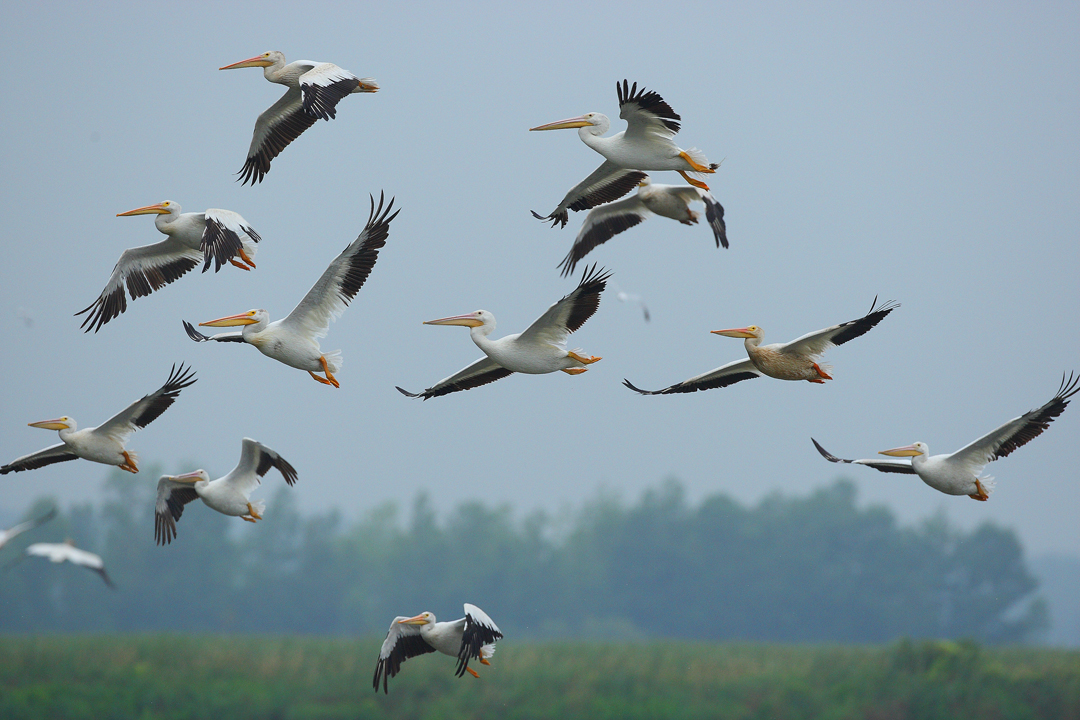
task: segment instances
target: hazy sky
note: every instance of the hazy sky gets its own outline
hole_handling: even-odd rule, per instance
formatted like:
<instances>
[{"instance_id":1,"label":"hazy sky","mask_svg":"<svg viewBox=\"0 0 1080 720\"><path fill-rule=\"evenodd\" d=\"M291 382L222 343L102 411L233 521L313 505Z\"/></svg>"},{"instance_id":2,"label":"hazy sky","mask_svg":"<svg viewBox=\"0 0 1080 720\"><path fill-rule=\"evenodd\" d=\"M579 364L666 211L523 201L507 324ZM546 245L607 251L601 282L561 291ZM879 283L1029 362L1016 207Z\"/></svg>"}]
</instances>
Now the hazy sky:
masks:
<instances>
[{"instance_id":1,"label":"hazy sky","mask_svg":"<svg viewBox=\"0 0 1080 720\"><path fill-rule=\"evenodd\" d=\"M1076 553L1080 543L1077 455L1080 407L1070 408L1043 436L990 468L999 485L988 503L941 495L914 478L828 464L813 451L811 434L837 455L856 458L917 440L948 453L1052 397L1065 370L1080 370L1080 245L1080 6L1073 4L731 5L713 2L519 5L202 3L10 4L0 46L9 73L3 98L4 262L0 267L0 462L58 441L25 423L69 414L84 427L97 424L164 381L172 363L190 362L200 377L162 417L130 440L143 462L181 473L200 465L217 477L236 464L243 435L268 443L298 468L301 507L354 513L425 490L443 507L474 498L521 508L574 506L604 488L628 499L672 475L696 498L719 491L750 502L776 491L800 496L844 473L858 484L862 502L888 504L908 523L942 510L964 528L988 519L1018 531L1030 551ZM625 78L658 91L683 118L680 146L699 148L723 167L708 181L726 210L730 250L716 250L709 230L654 218L593 252L622 289L645 296L653 321L609 293L570 344L605 358L583 375L511 376L492 385L424 402L403 398L393 386L420 391L481 356L463 328L423 327L420 321L485 308L498 318L497 336L521 330L577 283L556 270L584 216L557 231L535 220L602 161L571 132L528 133L532 126L592 111L606 112L621 130L614 84ZM401 212L367 284L321 345L345 354L338 391L245 346L192 343L180 326L260 307L285 316L367 220L369 192L396 197ZM216 206L240 212L262 235L255 272L194 273L138 302L96 334L84 335L74 314L97 297L122 249L161 240L150 217L116 218L116 213L168 199L193 212ZM218 67L273 49L378 78L380 93L345 98L334 121L319 122L279 156L261 186L236 183L256 117L282 94L256 70L218 71ZM872 332L827 354L835 379L824 386L762 379L686 396L638 397L621 380L656 389L745 356L742 343L708 331L754 323L774 342L863 315L876 295L903 305ZM19 514L39 495L81 502L97 494L106 468L79 460L2 478L0 511Z\"/></svg>"}]
</instances>

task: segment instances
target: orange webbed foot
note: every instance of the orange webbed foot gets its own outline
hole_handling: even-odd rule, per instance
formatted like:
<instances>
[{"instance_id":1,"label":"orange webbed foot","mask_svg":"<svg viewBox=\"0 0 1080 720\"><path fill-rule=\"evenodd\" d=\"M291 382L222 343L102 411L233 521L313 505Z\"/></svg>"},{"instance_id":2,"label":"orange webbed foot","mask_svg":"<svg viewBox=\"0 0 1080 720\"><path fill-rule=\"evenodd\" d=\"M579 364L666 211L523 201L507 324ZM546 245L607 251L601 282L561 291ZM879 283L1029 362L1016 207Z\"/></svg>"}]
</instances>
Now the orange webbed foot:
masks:
<instances>
[{"instance_id":1,"label":"orange webbed foot","mask_svg":"<svg viewBox=\"0 0 1080 720\"><path fill-rule=\"evenodd\" d=\"M473 677L479 679L479 674L474 669L467 667L466 666L465 670L470 673Z\"/></svg>"}]
</instances>

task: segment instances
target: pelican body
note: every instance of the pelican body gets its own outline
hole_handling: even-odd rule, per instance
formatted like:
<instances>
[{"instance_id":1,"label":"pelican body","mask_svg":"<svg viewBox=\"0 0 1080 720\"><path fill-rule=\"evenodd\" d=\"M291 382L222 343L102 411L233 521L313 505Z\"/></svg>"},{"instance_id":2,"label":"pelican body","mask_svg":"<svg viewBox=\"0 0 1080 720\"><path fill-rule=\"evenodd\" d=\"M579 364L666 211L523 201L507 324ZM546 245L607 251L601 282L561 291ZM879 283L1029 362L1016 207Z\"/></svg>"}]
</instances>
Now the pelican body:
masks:
<instances>
[{"instance_id":1,"label":"pelican body","mask_svg":"<svg viewBox=\"0 0 1080 720\"><path fill-rule=\"evenodd\" d=\"M600 357L582 355L577 349L570 350L565 346L568 335L579 328L598 308L601 293L605 288L610 274L594 266L585 271L577 288L554 304L524 332L509 335L494 340L489 337L496 327L494 315L486 310L424 322L426 325L469 326L471 339L485 353L485 357L420 393L412 393L398 387L399 391L408 396L427 399L489 383L514 373L543 374L560 371L573 375L585 372L588 365L600 361Z\"/></svg>"},{"instance_id":2,"label":"pelican body","mask_svg":"<svg viewBox=\"0 0 1080 720\"><path fill-rule=\"evenodd\" d=\"M32 454L23 456L0 468L0 475L39 468L51 464L81 458L108 465L113 465L137 474L137 454L126 449L126 443L131 434L147 425L161 415L174 401L182 389L195 383L194 373L182 365L178 368L174 365L166 383L156 391L145 396L97 427L79 429L75 420L67 416L50 420L28 423L30 427L57 430L62 442Z\"/></svg>"},{"instance_id":3,"label":"pelican body","mask_svg":"<svg viewBox=\"0 0 1080 720\"><path fill-rule=\"evenodd\" d=\"M437 622L433 612L424 612L413 617L396 617L392 622L380 651L374 675L373 686L377 693L381 681L384 693L388 693L388 679L399 673L401 664L410 658L437 651L456 658L458 663L455 675L460 678L466 671L478 678L478 673L467 665L473 658L485 665L490 665L489 659L495 651L495 643L504 636L494 622L480 609L473 604L464 603L465 617L452 622Z\"/></svg>"},{"instance_id":4,"label":"pelican body","mask_svg":"<svg viewBox=\"0 0 1080 720\"><path fill-rule=\"evenodd\" d=\"M824 449L815 439L811 439L820 454L831 462L864 465L885 473L915 474L932 488L949 495L966 495L975 500L986 501L996 485L992 478L980 476L989 462L1006 456L1044 432L1052 421L1064 411L1073 395L1080 391L1080 378L1070 374L1067 379L1064 375L1056 395L1042 406L1013 419L951 454L930 455L928 444L921 442L880 452L879 454L895 457L911 457L910 463L865 459L853 460L836 457Z\"/></svg>"},{"instance_id":5,"label":"pelican body","mask_svg":"<svg viewBox=\"0 0 1080 720\"><path fill-rule=\"evenodd\" d=\"M638 90L635 82L631 88L625 80L616 84L621 118L627 121L627 129L609 137L603 137L610 128L610 122L606 115L595 112L530 128L534 131L577 128L579 137L586 145L605 157L605 162L587 178L569 191L557 208L546 217L533 212L534 217L564 226L568 218L567 209L578 211L616 200L632 190L643 177L645 171L677 171L693 186L708 191L709 187L703 181L690 177L688 173L714 173L719 165L708 161L697 149L683 150L674 143L673 138L680 129L680 117L655 91Z\"/></svg>"},{"instance_id":6,"label":"pelican body","mask_svg":"<svg viewBox=\"0 0 1080 720\"><path fill-rule=\"evenodd\" d=\"M388 236L389 223L396 217L397 211L392 213L393 199L384 207L384 199L381 194L379 206L375 207L373 197L368 222L361 234L339 254L307 294L287 317L270 323L268 311L258 309L201 323L200 326L221 327L242 326L242 331L209 336L199 333L188 321L183 323L188 336L195 341L244 342L254 346L265 355L294 368L308 371L314 380L327 385L340 386L334 375L340 370L342 362L341 351L323 352L318 339L326 336L331 320L340 315L366 281ZM317 376L320 371L326 378Z\"/></svg>"},{"instance_id":7,"label":"pelican body","mask_svg":"<svg viewBox=\"0 0 1080 720\"><path fill-rule=\"evenodd\" d=\"M266 503L260 501L252 504L249 497L271 467L278 469L289 486L294 485L297 479L297 471L275 451L249 437L242 440L242 454L237 466L230 473L212 481L203 469L177 476L165 475L159 480L155 513L155 541L160 545L169 543L177 536L176 523L182 515L186 504L200 498L206 506L225 515L239 518L253 523L262 518Z\"/></svg>"},{"instance_id":8,"label":"pelican body","mask_svg":"<svg viewBox=\"0 0 1080 720\"><path fill-rule=\"evenodd\" d=\"M209 209L201 213L182 213L179 203L168 200L121 213L117 217L155 214L155 226L167 238L157 243L125 250L115 265L107 285L95 302L75 315L88 314L81 325L85 332L97 331L106 323L126 311L127 305L124 289L126 283L132 301L149 294L180 278L201 262L205 273L213 259L217 272L226 261L243 270L255 269L254 258L261 237L242 216L229 210Z\"/></svg>"},{"instance_id":9,"label":"pelican body","mask_svg":"<svg viewBox=\"0 0 1080 720\"><path fill-rule=\"evenodd\" d=\"M261 114L257 120L245 165L239 173L243 184L261 182L270 169L271 162L282 150L319 119L329 120L336 117L336 104L351 93L375 93L380 88L374 78L360 78L334 64L303 60L286 64L284 54L278 51L272 51L219 68L223 70L253 67L262 67L265 80L286 86L288 90L277 102Z\"/></svg>"}]
</instances>

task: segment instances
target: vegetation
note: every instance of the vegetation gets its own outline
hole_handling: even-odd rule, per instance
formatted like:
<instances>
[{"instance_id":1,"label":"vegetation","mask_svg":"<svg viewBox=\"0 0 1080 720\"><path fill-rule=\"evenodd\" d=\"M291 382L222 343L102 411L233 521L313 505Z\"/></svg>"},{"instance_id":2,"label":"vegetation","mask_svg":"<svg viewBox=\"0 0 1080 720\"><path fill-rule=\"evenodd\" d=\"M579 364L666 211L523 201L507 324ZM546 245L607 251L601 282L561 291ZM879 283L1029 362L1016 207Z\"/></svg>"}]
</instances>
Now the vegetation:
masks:
<instances>
[{"instance_id":1,"label":"vegetation","mask_svg":"<svg viewBox=\"0 0 1080 720\"><path fill-rule=\"evenodd\" d=\"M0 557L3 564L29 542L73 537L81 546L101 553L119 590L109 590L93 572L34 560L22 562L0 575L0 633L81 632L182 632L367 636L382 633L395 615L431 610L444 619L460 616L463 601L485 608L510 638L682 639L793 642L887 643L898 638L968 638L991 643L1023 641L1041 628L1046 612L1033 597L1035 586L1014 533L989 524L961 533L937 516L916 527L900 527L886 508L858 508L854 487L843 481L800 498L773 496L750 508L718 494L692 506L677 483L669 482L630 505L604 497L587 502L560 525L541 513L517 521L510 508L467 503L438 519L424 496L418 497L406 522L388 505L349 525L337 513L303 518L285 489L272 497L266 519L252 528L193 503L179 522L179 537L167 547L153 545L153 484L119 472L108 479L102 507L80 506L10 544ZM42 513L51 503L42 500L27 515Z\"/></svg>"},{"instance_id":2,"label":"vegetation","mask_svg":"<svg viewBox=\"0 0 1080 720\"><path fill-rule=\"evenodd\" d=\"M15 719L186 718L283 718L412 718L605 719L722 717L736 719L958 718L1011 719L1080 717L1080 652L985 647L948 641L901 641L887 647L830 647L710 644L682 642L623 644L502 642L491 667L480 667L481 679L453 677L454 659L432 654L408 661L390 685L390 695L373 692L371 680L379 639L360 641L304 638L151 636L107 637L0 638L0 717Z\"/></svg>"}]
</instances>

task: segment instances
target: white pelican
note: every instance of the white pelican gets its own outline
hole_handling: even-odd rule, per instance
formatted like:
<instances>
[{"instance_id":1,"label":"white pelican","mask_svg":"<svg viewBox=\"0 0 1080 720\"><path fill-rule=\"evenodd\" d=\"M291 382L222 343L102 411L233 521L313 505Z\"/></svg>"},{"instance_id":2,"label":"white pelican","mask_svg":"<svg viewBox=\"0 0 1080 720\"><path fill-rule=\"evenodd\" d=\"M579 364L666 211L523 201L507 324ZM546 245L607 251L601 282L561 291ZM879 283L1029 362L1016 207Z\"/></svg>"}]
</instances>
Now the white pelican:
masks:
<instances>
[{"instance_id":1,"label":"white pelican","mask_svg":"<svg viewBox=\"0 0 1080 720\"><path fill-rule=\"evenodd\" d=\"M708 192L709 188L704 182L690 177L687 173L713 173L719 165L708 161L697 149L682 150L672 140L680 128L680 116L655 92L642 89L638 93L636 81L631 88L625 80L616 84L621 118L627 121L627 129L610 137L603 137L611 125L605 114L591 112L581 116L534 127L531 131L577 128L579 136L584 143L605 157L605 162L584 180L569 191L557 207L546 217L533 212L536 218L565 226L568 219L567 209L578 211L616 200L632 190L644 177L644 171L675 170L689 183Z\"/></svg>"},{"instance_id":2,"label":"white pelican","mask_svg":"<svg viewBox=\"0 0 1080 720\"><path fill-rule=\"evenodd\" d=\"M56 509L54 508L43 516L16 525L6 530L0 530L0 548L4 547L5 545L19 535L25 532L41 525L52 519L56 514Z\"/></svg>"},{"instance_id":3,"label":"white pelican","mask_svg":"<svg viewBox=\"0 0 1080 720\"><path fill-rule=\"evenodd\" d=\"M879 452L884 455L902 457L911 456L910 463L866 459L852 460L839 458L829 453L815 440L811 438L819 453L830 462L860 464L888 473L917 474L928 486L950 495L966 495L976 500L986 501L994 487L993 478L979 476L989 462L1007 456L1045 431L1053 420L1061 414L1069 403L1069 398L1080 391L1080 379L1071 373L1066 380L1064 375L1058 391L1053 398L1040 407L1013 419L951 454L930 456L928 446L923 442Z\"/></svg>"},{"instance_id":4,"label":"white pelican","mask_svg":"<svg viewBox=\"0 0 1080 720\"><path fill-rule=\"evenodd\" d=\"M44 557L55 563L70 562L75 565L85 567L98 573L109 587L115 589L114 585L106 572L102 558L95 554L75 547L73 541L69 539L62 543L37 543L29 545L20 559L28 557Z\"/></svg>"},{"instance_id":5,"label":"white pelican","mask_svg":"<svg viewBox=\"0 0 1080 720\"><path fill-rule=\"evenodd\" d=\"M720 367L658 391L642 390L624 379L624 386L645 395L684 393L723 387L763 375L784 380L803 380L820 384L832 378L828 373L832 366L819 364L820 356L831 347L843 344L866 333L900 305L890 302L878 307L876 296L870 311L863 317L807 334L787 343L760 345L764 330L757 326L711 331L715 334L745 339L744 344L749 357Z\"/></svg>"},{"instance_id":6,"label":"white pelican","mask_svg":"<svg viewBox=\"0 0 1080 720\"><path fill-rule=\"evenodd\" d=\"M219 68L221 70L254 67L262 67L266 80L289 87L286 93L257 118L247 159L241 171L243 184L261 182L270 169L271 161L289 144L319 119L329 120L336 117L336 106L341 99L352 93L375 93L380 88L374 78L360 78L334 64L302 60L286 64L284 54L278 51L273 51Z\"/></svg>"},{"instance_id":7,"label":"white pelican","mask_svg":"<svg viewBox=\"0 0 1080 720\"><path fill-rule=\"evenodd\" d=\"M692 202L700 201L704 203L706 218L713 232L717 247L728 248L723 208L708 191L695 187L653 184L647 175L640 182L635 196L597 207L589 212L569 252L560 265L565 276L573 273L578 262L593 249L618 234L642 222L654 213L689 225L697 223L700 215L689 207Z\"/></svg>"},{"instance_id":8,"label":"white pelican","mask_svg":"<svg viewBox=\"0 0 1080 720\"><path fill-rule=\"evenodd\" d=\"M220 513L254 522L262 518L266 503L259 501L251 504L249 497L271 467L278 469L290 487L297 481L297 472L291 465L273 450L250 438L243 438L241 458L236 467L224 477L211 481L203 469L177 476L165 475L159 480L155 513L155 541L160 545L168 543L177 536L176 523L182 516L185 505L199 498L210 508Z\"/></svg>"},{"instance_id":9,"label":"white pelican","mask_svg":"<svg viewBox=\"0 0 1080 720\"><path fill-rule=\"evenodd\" d=\"M484 665L491 665L488 661L495 651L495 643L504 636L494 622L480 608L465 602L464 607L465 617L452 622L437 622L432 612L424 612L411 618L399 616L394 619L381 648L374 675L373 686L377 693L381 681L384 691L388 695L388 679L399 673L401 664L410 658L437 651L459 659L455 675L460 678L466 671L478 679L479 674L467 664L474 658Z\"/></svg>"},{"instance_id":10,"label":"white pelican","mask_svg":"<svg viewBox=\"0 0 1080 720\"><path fill-rule=\"evenodd\" d=\"M203 261L203 273L209 268L211 260L215 260L215 273L226 261L244 270L256 268L253 260L260 237L243 217L229 210L209 209L202 213L182 213L179 203L166 201L120 213L116 217L155 214L155 227L168 237L157 243L125 250L117 262L106 286L95 302L75 315L89 313L80 327L95 331L128 309L124 289L126 283L132 301L174 282Z\"/></svg>"},{"instance_id":11,"label":"white pelican","mask_svg":"<svg viewBox=\"0 0 1080 720\"><path fill-rule=\"evenodd\" d=\"M595 313L610 274L593 266L586 270L577 288L554 304L522 333L508 335L494 341L488 338L496 326L494 315L486 310L424 322L430 325L458 325L470 327L471 340L485 353L484 357L420 393L413 393L397 387L406 396L426 399L472 388L492 382L516 372L531 374L545 374L559 370L574 375L586 372L587 366L602 358L581 355L578 349L566 350L567 335L577 330Z\"/></svg>"},{"instance_id":12,"label":"white pelican","mask_svg":"<svg viewBox=\"0 0 1080 720\"><path fill-rule=\"evenodd\" d=\"M265 355L292 367L307 371L318 382L340 388L334 374L340 370L342 358L339 350L323 354L317 339L326 336L330 322L341 314L364 284L378 258L378 252L385 244L390 223L400 211L390 214L394 199L383 209L383 194L377 210L371 197L371 210L368 223L358 237L333 261L315 284L286 318L270 323L267 311L260 309L201 323L200 326L224 327L229 326L243 326L242 331L209 336L199 333L188 321L183 323L189 337L195 341L248 342ZM314 373L323 371L325 379Z\"/></svg>"},{"instance_id":13,"label":"white pelican","mask_svg":"<svg viewBox=\"0 0 1080 720\"><path fill-rule=\"evenodd\" d=\"M114 465L132 473L138 473L136 452L125 449L126 443L132 433L154 421L172 404L182 389L196 382L193 372L182 364L177 368L174 364L167 381L163 386L130 405L99 426L79 430L75 420L67 416L45 421L29 423L30 427L58 430L62 442L31 454L20 457L0 468L0 474L36 469L47 465L81 458L109 465Z\"/></svg>"}]
</instances>

